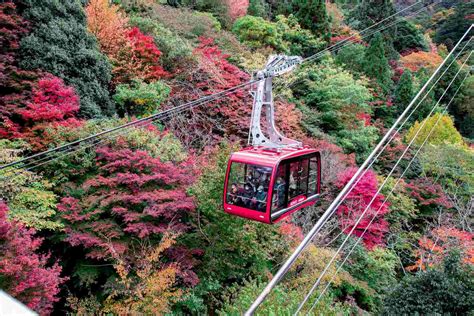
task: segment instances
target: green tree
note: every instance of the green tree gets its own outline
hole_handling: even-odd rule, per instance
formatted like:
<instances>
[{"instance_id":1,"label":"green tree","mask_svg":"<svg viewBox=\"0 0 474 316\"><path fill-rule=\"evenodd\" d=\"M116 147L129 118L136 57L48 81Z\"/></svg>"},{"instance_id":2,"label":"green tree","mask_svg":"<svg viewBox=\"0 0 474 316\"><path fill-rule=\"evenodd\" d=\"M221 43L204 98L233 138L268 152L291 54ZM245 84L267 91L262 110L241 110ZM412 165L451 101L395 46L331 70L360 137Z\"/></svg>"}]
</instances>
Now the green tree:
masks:
<instances>
[{"instance_id":1,"label":"green tree","mask_svg":"<svg viewBox=\"0 0 474 316\"><path fill-rule=\"evenodd\" d=\"M438 268L420 272L414 276L409 275L404 278L400 284L396 286L390 294L386 296L384 303L383 310L383 315L407 315L411 314L422 315L469 315L474 309L474 302L471 297L474 297L474 279L471 277L474 271L471 265L461 265L459 253L453 253L445 259L443 266Z\"/></svg>"},{"instance_id":2,"label":"green tree","mask_svg":"<svg viewBox=\"0 0 474 316\"><path fill-rule=\"evenodd\" d=\"M365 59L364 59L366 52L366 47L361 44L352 44L347 46L342 47L337 53L335 60L339 65L343 65L347 69L356 73L364 73L364 67Z\"/></svg>"},{"instance_id":3,"label":"green tree","mask_svg":"<svg viewBox=\"0 0 474 316\"><path fill-rule=\"evenodd\" d=\"M52 190L52 184L47 181L37 174L23 169L15 170L0 171L0 178L7 177L0 181L0 190L2 199L9 204L10 209L8 215L10 219L16 220L26 225L37 230L57 230L63 227L55 218L57 210L57 197ZM27 148L26 144L21 141L13 142L3 139L0 143L0 164L4 164L12 162L21 158L21 155Z\"/></svg>"},{"instance_id":4,"label":"green tree","mask_svg":"<svg viewBox=\"0 0 474 316\"><path fill-rule=\"evenodd\" d=\"M20 65L26 69L41 69L49 72L63 79L69 85L74 86L80 97L80 114L85 117L97 117L114 114L114 107L109 95L108 86L111 79L111 67L106 57L99 52L95 38L86 29L86 18L81 4L78 0L68 1L42 0L25 0L26 9L22 15L34 24L33 31L21 41L20 51L22 59Z\"/></svg>"},{"instance_id":5,"label":"green tree","mask_svg":"<svg viewBox=\"0 0 474 316\"><path fill-rule=\"evenodd\" d=\"M328 42L331 36L330 29L330 24L326 8L326 4L324 0L292 0L292 11L300 23L302 27L306 28L312 31L316 34L322 37Z\"/></svg>"},{"instance_id":6,"label":"green tree","mask_svg":"<svg viewBox=\"0 0 474 316\"><path fill-rule=\"evenodd\" d=\"M116 93L113 97L117 104L119 113L123 115L124 114L131 116L145 116L153 114L159 108L161 103L167 98L171 90L165 83L158 81L147 83L137 80L135 80L131 85L125 84L118 85L116 88Z\"/></svg>"},{"instance_id":7,"label":"green tree","mask_svg":"<svg viewBox=\"0 0 474 316\"><path fill-rule=\"evenodd\" d=\"M420 159L423 170L427 176L438 180L446 194L450 196L451 200L459 213L455 215L461 217L461 221L469 220L469 216L462 218L465 215L472 213L472 198L474 195L474 150L466 146L462 146L449 144L442 144L440 145L427 145L421 153Z\"/></svg>"},{"instance_id":8,"label":"green tree","mask_svg":"<svg viewBox=\"0 0 474 316\"><path fill-rule=\"evenodd\" d=\"M360 31L365 29L387 18L395 13L395 9L391 0L361 0L358 4L349 14L348 18L350 26ZM383 36L385 43L385 55L390 59L398 59L399 56L394 47L394 40L396 39L394 26L384 30L383 33L378 32L376 35L383 34ZM383 23L384 26L395 21L396 18L390 18ZM372 35L369 39L373 38Z\"/></svg>"},{"instance_id":9,"label":"green tree","mask_svg":"<svg viewBox=\"0 0 474 316\"><path fill-rule=\"evenodd\" d=\"M264 0L250 0L249 2L249 6L247 12L248 15L256 16L264 18L270 18L270 14L269 10L270 8L268 3Z\"/></svg>"},{"instance_id":10,"label":"green tree","mask_svg":"<svg viewBox=\"0 0 474 316\"><path fill-rule=\"evenodd\" d=\"M325 133L333 137L333 141L340 146L347 152L356 152L359 157L364 157L377 137L376 128L366 125L361 115L370 120L370 111L368 103L372 98L367 82L363 79L358 80L349 72L336 65L332 59L327 59L317 65L305 68L298 72L293 87L293 94L298 103L303 115L302 125L311 135L320 138L325 138Z\"/></svg>"},{"instance_id":11,"label":"green tree","mask_svg":"<svg viewBox=\"0 0 474 316\"><path fill-rule=\"evenodd\" d=\"M451 112L455 118L455 123L462 135L471 139L474 139L474 76L470 75L465 81L453 105Z\"/></svg>"},{"instance_id":12,"label":"green tree","mask_svg":"<svg viewBox=\"0 0 474 316\"><path fill-rule=\"evenodd\" d=\"M271 22L267 21L260 17L249 16L245 16L236 20L232 28L232 32L237 36L239 40L247 45L251 48L257 48L265 46L269 46L279 51L285 51L287 49L281 39L281 37L275 24Z\"/></svg>"},{"instance_id":13,"label":"green tree","mask_svg":"<svg viewBox=\"0 0 474 316\"><path fill-rule=\"evenodd\" d=\"M366 51L365 58L364 68L364 72L370 77L374 79L380 87L384 93L388 93L390 89L392 83L391 76L391 69L388 62L387 58L385 56L385 49L384 40L381 34L378 32L370 42L370 44Z\"/></svg>"},{"instance_id":14,"label":"green tree","mask_svg":"<svg viewBox=\"0 0 474 316\"><path fill-rule=\"evenodd\" d=\"M410 70L406 69L403 73L395 89L393 97L393 105L394 109L393 113L398 115L402 113L411 101L414 95L413 78L412 74Z\"/></svg>"},{"instance_id":15,"label":"green tree","mask_svg":"<svg viewBox=\"0 0 474 316\"><path fill-rule=\"evenodd\" d=\"M167 70L174 71L174 70L186 67L193 62L192 49L192 45L187 39L176 34L162 24L151 18L146 18L134 15L129 19L129 25L138 27L143 33L152 35L157 46L162 53L160 57L164 67Z\"/></svg>"},{"instance_id":16,"label":"green tree","mask_svg":"<svg viewBox=\"0 0 474 316\"><path fill-rule=\"evenodd\" d=\"M455 12L447 18L441 26L437 29L433 40L437 43L444 43L450 50L454 45L466 31L474 21L474 2L470 1L460 1L460 3L455 6Z\"/></svg>"},{"instance_id":17,"label":"green tree","mask_svg":"<svg viewBox=\"0 0 474 316\"><path fill-rule=\"evenodd\" d=\"M391 0L363 0L359 2L359 3L349 15L349 20L351 21L351 25L358 30L362 30L382 20L395 13L395 9L393 5Z\"/></svg>"},{"instance_id":18,"label":"green tree","mask_svg":"<svg viewBox=\"0 0 474 316\"><path fill-rule=\"evenodd\" d=\"M421 145L431 132L431 134L426 143L434 145L451 144L455 144L460 145L464 144L462 137L455 127L453 121L449 115L443 115L440 113L435 113L435 114L427 118L421 123L417 121L415 123L408 131L405 137L405 141L409 142L414 139L416 134L418 133L414 142L417 145ZM424 123L423 127L420 126Z\"/></svg>"},{"instance_id":19,"label":"green tree","mask_svg":"<svg viewBox=\"0 0 474 316\"><path fill-rule=\"evenodd\" d=\"M411 21L403 20L394 26L394 39L393 44L395 49L399 52L403 52L410 49L421 49L426 50L428 49L428 45L421 31L417 29L415 25Z\"/></svg>"}]
</instances>

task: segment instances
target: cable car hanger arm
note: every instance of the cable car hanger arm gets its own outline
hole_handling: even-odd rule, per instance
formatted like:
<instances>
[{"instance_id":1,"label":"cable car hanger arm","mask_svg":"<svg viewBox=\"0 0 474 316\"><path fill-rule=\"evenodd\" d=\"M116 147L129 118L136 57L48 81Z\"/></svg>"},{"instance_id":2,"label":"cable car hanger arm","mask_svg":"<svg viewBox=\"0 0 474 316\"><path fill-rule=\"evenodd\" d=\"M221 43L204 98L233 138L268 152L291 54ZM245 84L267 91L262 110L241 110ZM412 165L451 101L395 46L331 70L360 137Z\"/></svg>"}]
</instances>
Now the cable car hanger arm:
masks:
<instances>
[{"instance_id":1,"label":"cable car hanger arm","mask_svg":"<svg viewBox=\"0 0 474 316\"><path fill-rule=\"evenodd\" d=\"M293 70L296 66L302 62L302 58L298 56L275 55L271 55L268 60L265 68L255 74L257 82L252 85L251 93L254 99L250 125L248 144L255 147L262 146L274 149L278 149L286 147L302 147L302 143L298 141L288 138L283 135L277 130L275 122L275 111L273 98L272 83L273 77L287 73ZM262 111L265 106L265 119L266 123L264 129L262 129L261 118L262 120Z\"/></svg>"}]
</instances>

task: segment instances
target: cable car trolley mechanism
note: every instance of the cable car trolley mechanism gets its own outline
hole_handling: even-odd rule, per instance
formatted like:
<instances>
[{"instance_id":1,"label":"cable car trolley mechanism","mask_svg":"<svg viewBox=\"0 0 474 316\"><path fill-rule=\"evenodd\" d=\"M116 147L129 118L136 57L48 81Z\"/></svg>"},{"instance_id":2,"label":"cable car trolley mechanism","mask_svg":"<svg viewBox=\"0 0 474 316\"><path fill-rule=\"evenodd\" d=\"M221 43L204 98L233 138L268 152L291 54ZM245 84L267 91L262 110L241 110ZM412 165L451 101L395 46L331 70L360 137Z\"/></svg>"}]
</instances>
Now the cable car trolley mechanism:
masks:
<instances>
[{"instance_id":1,"label":"cable car trolley mechanism","mask_svg":"<svg viewBox=\"0 0 474 316\"><path fill-rule=\"evenodd\" d=\"M321 163L319 151L305 146L300 142L286 137L279 132L275 126L272 81L273 76L284 74L294 69L302 61L300 56L271 55L264 70L257 72L256 79L261 79L253 85L251 93L254 99L249 134L248 147L232 154L229 160L226 174L223 201L224 211L230 214L270 224L275 223L296 211L314 204L318 198L320 193ZM264 114L264 123L262 128L262 114Z\"/></svg>"}]
</instances>

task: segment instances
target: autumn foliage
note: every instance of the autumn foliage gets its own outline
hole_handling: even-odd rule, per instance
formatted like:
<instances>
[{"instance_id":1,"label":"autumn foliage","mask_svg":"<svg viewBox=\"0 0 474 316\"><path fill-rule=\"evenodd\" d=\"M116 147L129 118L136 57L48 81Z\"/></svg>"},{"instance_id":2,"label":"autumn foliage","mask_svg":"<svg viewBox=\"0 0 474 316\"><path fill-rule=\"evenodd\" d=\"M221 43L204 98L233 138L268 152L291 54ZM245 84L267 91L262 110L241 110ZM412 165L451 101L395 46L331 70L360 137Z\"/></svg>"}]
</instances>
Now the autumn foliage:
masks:
<instances>
[{"instance_id":1,"label":"autumn foliage","mask_svg":"<svg viewBox=\"0 0 474 316\"><path fill-rule=\"evenodd\" d=\"M29 23L16 13L16 6L9 2L0 4L0 42L0 138L12 138L19 137L20 133L16 115L18 110L22 109L31 96L33 86L38 75L37 71L26 71L18 67L18 63L17 56L21 38L28 34Z\"/></svg>"},{"instance_id":2,"label":"autumn foliage","mask_svg":"<svg viewBox=\"0 0 474 316\"><path fill-rule=\"evenodd\" d=\"M87 253L87 257L98 260L105 260L116 257L120 257L134 260L130 253L133 249L132 245L142 240L159 241L162 235L169 232L182 233L189 229L186 219L195 208L193 199L186 194L186 188L194 180L190 175L190 169L186 162L179 165L161 162L159 158L152 158L146 151L104 147L97 149L97 158L98 172L97 176L86 181L80 189L84 192L78 197L64 197L58 207L60 215L66 226L66 241L72 246L82 246ZM167 251L167 256L181 263L179 275L185 283L196 284L198 280L192 269L193 265L193 252L181 247L177 246Z\"/></svg>"},{"instance_id":3,"label":"autumn foliage","mask_svg":"<svg viewBox=\"0 0 474 316\"><path fill-rule=\"evenodd\" d=\"M402 56L400 60L401 64L406 68L407 68L413 72L415 72L422 68L425 68L430 70L434 70L443 61L442 57L437 54L433 52L418 51L405 56Z\"/></svg>"},{"instance_id":4,"label":"autumn foliage","mask_svg":"<svg viewBox=\"0 0 474 316\"><path fill-rule=\"evenodd\" d=\"M47 314L51 312L54 303L58 301L59 285L67 279L60 277L61 267L56 263L49 267L46 266L50 256L44 255L39 255L37 252L42 242L40 238L33 237L35 232L33 229L28 229L18 222L14 221L9 221L7 218L8 209L5 203L0 201L0 287L32 309L42 314Z\"/></svg>"},{"instance_id":5,"label":"autumn foliage","mask_svg":"<svg viewBox=\"0 0 474 316\"><path fill-rule=\"evenodd\" d=\"M407 184L406 187L411 196L414 198L421 207L426 206L431 207L435 207L439 206L448 209L453 207L452 203L448 199L446 194L441 186L427 178L423 178L419 179L416 179Z\"/></svg>"},{"instance_id":6,"label":"autumn foliage","mask_svg":"<svg viewBox=\"0 0 474 316\"><path fill-rule=\"evenodd\" d=\"M82 121L77 119L76 115L79 109L79 99L73 88L65 85L62 79L56 77L51 75L47 75L39 80L36 87L33 90L33 94L30 101L26 102L26 107L17 111L17 113L22 119L21 127L18 124L19 137L25 139L32 144L35 150L44 149L48 135L48 129L53 129L57 127L77 127L81 125Z\"/></svg>"},{"instance_id":7,"label":"autumn foliage","mask_svg":"<svg viewBox=\"0 0 474 316\"><path fill-rule=\"evenodd\" d=\"M378 188L378 184L376 176L374 172L368 171L354 188L350 192L342 204L337 210L339 225L344 232L348 233L355 227L353 234L358 237L363 236L362 238L366 246L370 249L376 246L384 245L384 235L388 230L388 224L384 216L389 210L387 203L383 204L384 196L380 194L376 195L374 201L370 203L376 193ZM349 168L339 174L336 186L341 189L351 178L356 172L356 168ZM366 207L367 210L358 224L356 224L357 220L361 217ZM368 230L363 234L366 228Z\"/></svg>"},{"instance_id":8,"label":"autumn foliage","mask_svg":"<svg viewBox=\"0 0 474 316\"><path fill-rule=\"evenodd\" d=\"M162 262L165 252L176 243L175 236L165 235L158 245L153 247L148 247L142 246L135 255L138 259L133 266L130 266L127 261L119 256L114 257L115 262L114 266L118 275L116 282L110 294L105 301L104 312L122 315L134 314L138 312L147 314L160 315L170 312L171 305L179 301L185 292L176 286L177 275L179 271L179 267L177 263L166 264Z\"/></svg>"},{"instance_id":9,"label":"autumn foliage","mask_svg":"<svg viewBox=\"0 0 474 316\"><path fill-rule=\"evenodd\" d=\"M115 84L122 83L127 83L134 79L138 78L142 80L151 81L159 79L167 75L167 74L159 64L160 51L156 46L152 37L144 34L137 27L131 28L127 26L128 20L126 16L122 13L117 5L109 4L109 0L91 0L85 9L87 17L88 28L91 33L95 35L99 42L101 49L110 59L113 65L113 80Z\"/></svg>"},{"instance_id":10,"label":"autumn foliage","mask_svg":"<svg viewBox=\"0 0 474 316\"><path fill-rule=\"evenodd\" d=\"M418 242L419 246L414 253L418 260L412 265L407 267L407 269L412 271L417 270L425 270L426 268L441 264L450 251L456 249L460 251L462 255L462 261L467 264L474 265L474 234L467 231L460 230L454 227L445 226L441 226L434 229L427 235L422 237Z\"/></svg>"}]
</instances>

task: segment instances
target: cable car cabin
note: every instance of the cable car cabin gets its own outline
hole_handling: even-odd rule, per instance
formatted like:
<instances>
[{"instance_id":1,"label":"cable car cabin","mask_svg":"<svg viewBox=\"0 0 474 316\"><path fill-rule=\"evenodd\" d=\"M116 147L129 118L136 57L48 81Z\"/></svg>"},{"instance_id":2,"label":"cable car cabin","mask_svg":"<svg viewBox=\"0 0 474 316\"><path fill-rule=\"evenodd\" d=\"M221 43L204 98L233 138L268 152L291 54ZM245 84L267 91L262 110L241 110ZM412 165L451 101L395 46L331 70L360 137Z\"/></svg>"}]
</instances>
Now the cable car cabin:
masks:
<instances>
[{"instance_id":1,"label":"cable car cabin","mask_svg":"<svg viewBox=\"0 0 474 316\"><path fill-rule=\"evenodd\" d=\"M227 167L224 194L224 209L227 213L269 224L275 223L294 212L314 204L319 196L320 191L321 164L319 151L308 148L297 148L287 147L277 151L262 147L252 147L232 154Z\"/></svg>"}]
</instances>

